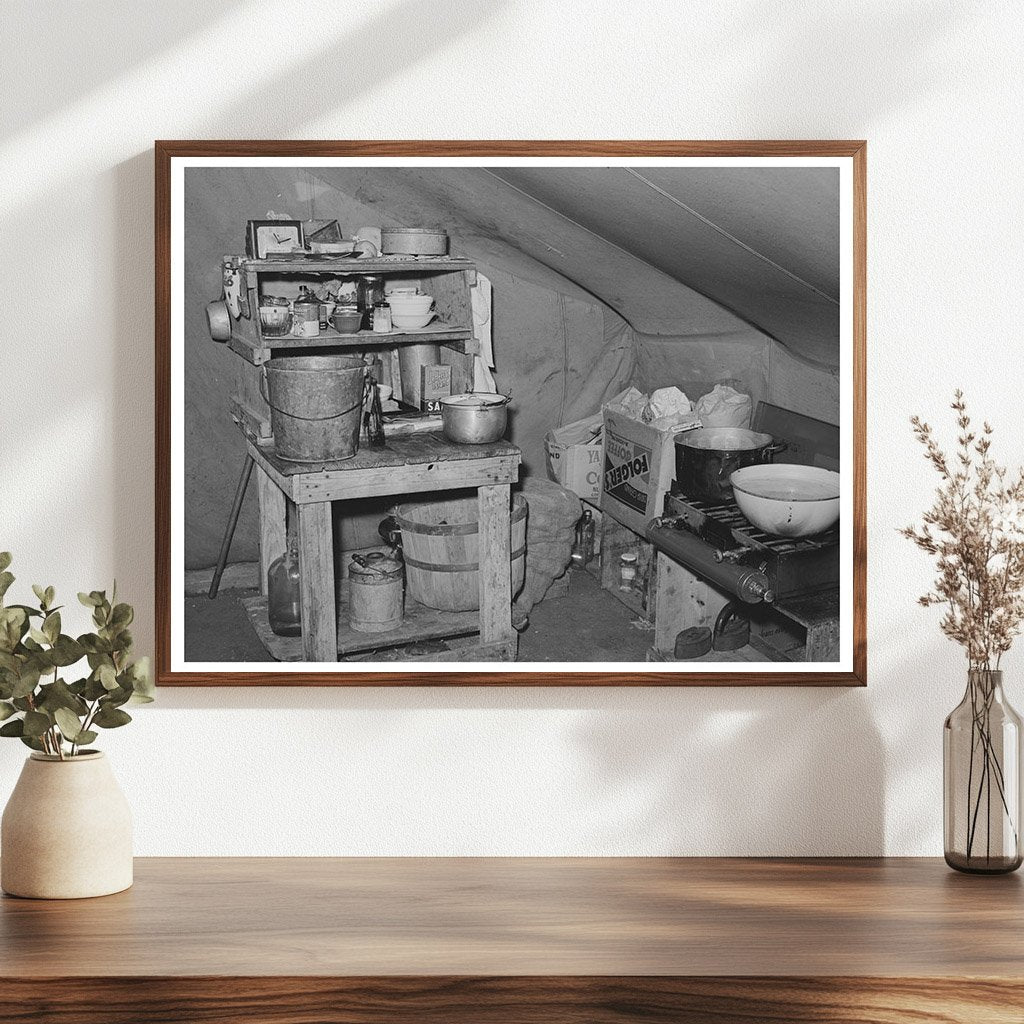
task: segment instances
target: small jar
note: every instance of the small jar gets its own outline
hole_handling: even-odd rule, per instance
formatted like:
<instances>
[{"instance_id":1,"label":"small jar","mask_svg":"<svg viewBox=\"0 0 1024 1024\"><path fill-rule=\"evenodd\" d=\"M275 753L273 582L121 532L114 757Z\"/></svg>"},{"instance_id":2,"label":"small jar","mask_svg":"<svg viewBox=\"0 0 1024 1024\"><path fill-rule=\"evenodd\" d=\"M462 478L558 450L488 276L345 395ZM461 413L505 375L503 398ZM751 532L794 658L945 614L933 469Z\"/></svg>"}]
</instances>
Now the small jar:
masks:
<instances>
[{"instance_id":1,"label":"small jar","mask_svg":"<svg viewBox=\"0 0 1024 1024\"><path fill-rule=\"evenodd\" d=\"M627 550L622 552L619 562L620 580L619 589L623 591L629 591L634 589L637 572L638 553L634 550Z\"/></svg>"},{"instance_id":2,"label":"small jar","mask_svg":"<svg viewBox=\"0 0 1024 1024\"><path fill-rule=\"evenodd\" d=\"M380 301L375 304L373 308L373 319L372 324L374 333L386 334L391 332L393 328L390 303L384 301Z\"/></svg>"}]
</instances>

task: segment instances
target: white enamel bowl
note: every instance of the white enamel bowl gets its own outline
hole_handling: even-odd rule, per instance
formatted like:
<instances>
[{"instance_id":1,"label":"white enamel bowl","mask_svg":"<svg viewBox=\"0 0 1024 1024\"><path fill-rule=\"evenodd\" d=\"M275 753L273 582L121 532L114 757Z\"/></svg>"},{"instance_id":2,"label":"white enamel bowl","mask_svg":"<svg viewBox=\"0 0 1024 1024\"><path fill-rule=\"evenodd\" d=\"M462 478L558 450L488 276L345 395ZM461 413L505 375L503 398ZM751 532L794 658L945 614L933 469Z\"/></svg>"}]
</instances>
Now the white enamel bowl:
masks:
<instances>
[{"instance_id":1,"label":"white enamel bowl","mask_svg":"<svg viewBox=\"0 0 1024 1024\"><path fill-rule=\"evenodd\" d=\"M730 479L736 503L750 522L768 534L789 537L804 537L823 532L835 524L839 517L840 478L838 473L816 467L782 464L766 464L746 467L732 473Z\"/></svg>"},{"instance_id":2,"label":"white enamel bowl","mask_svg":"<svg viewBox=\"0 0 1024 1024\"><path fill-rule=\"evenodd\" d=\"M404 330L413 330L422 328L428 325L434 318L436 314L430 310L421 314L402 314L394 313L392 317L392 325L395 329Z\"/></svg>"},{"instance_id":3,"label":"white enamel bowl","mask_svg":"<svg viewBox=\"0 0 1024 1024\"><path fill-rule=\"evenodd\" d=\"M434 300L432 296L424 295L391 294L387 297L394 310L404 313L423 313L432 307Z\"/></svg>"}]
</instances>

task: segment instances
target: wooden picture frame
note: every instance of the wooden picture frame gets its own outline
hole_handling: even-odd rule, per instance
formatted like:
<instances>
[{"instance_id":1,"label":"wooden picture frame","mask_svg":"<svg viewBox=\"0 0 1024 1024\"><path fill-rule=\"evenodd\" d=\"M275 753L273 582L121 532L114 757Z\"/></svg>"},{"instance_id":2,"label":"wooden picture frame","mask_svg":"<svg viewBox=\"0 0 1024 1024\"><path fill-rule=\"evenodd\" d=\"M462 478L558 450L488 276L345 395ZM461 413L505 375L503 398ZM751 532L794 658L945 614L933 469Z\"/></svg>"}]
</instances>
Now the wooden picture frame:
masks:
<instances>
[{"instance_id":1,"label":"wooden picture frame","mask_svg":"<svg viewBox=\"0 0 1024 1024\"><path fill-rule=\"evenodd\" d=\"M865 141L223 141L158 141L155 145L155 344L156 664L158 685L211 686L353 685L702 686L866 686L866 145ZM849 184L842 256L849 285L842 314L848 324L846 351L839 373L849 382L848 419L842 423L845 479L850 481L844 500L846 590L840 595L844 618L843 655L835 664L806 670L792 666L746 669L740 664L714 670L705 664L649 663L595 669L584 662L550 671L520 668L508 663L435 664L406 662L383 668L356 663L288 666L196 667L178 655L175 602L183 600L179 580L184 566L172 563L173 538L181 528L182 481L172 477L172 465L180 472L184 399L175 386L176 358L174 346L181 319L173 303L183 296L176 269L183 245L180 168L197 161L351 160L357 158L398 159L407 162L464 159L521 161L525 158L604 161L693 159L715 161L835 161ZM492 453L491 478L499 484L480 487L481 527L492 551L481 558L483 575L508 552L507 507L501 511L503 481L513 478L512 457L501 447ZM309 501L308 480L279 473L265 460L256 464L265 502L285 504L278 487L292 500ZM297 504L298 529L313 550L330 533L330 518L323 505ZM503 641L486 622L488 614L507 614L509 584L507 576L483 602L481 640ZM315 632L325 613L307 605L304 592L303 619ZM471 480L454 462L445 464L454 486ZM486 506L496 510L489 520Z\"/></svg>"}]
</instances>

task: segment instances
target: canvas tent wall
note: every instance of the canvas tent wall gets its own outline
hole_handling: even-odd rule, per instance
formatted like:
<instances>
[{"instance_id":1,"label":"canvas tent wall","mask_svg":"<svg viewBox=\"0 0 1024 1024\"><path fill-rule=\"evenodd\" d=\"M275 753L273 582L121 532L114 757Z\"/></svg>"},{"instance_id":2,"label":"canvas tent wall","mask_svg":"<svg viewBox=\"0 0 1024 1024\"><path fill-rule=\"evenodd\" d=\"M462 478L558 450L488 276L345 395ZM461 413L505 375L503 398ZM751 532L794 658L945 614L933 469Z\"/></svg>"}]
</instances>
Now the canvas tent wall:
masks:
<instances>
[{"instance_id":1,"label":"canvas tent wall","mask_svg":"<svg viewBox=\"0 0 1024 1024\"><path fill-rule=\"evenodd\" d=\"M185 180L185 405L186 567L199 569L215 561L242 448L227 405L237 357L208 338L203 309L220 292L220 258L241 249L245 221L273 210L300 218L336 217L349 231L363 225L446 225L453 252L472 259L493 284L495 373L498 386L515 396L510 437L523 448L525 473L544 474L543 437L548 429L596 411L605 399L633 381L646 390L675 383L693 397L720 380L733 380L753 395L829 421L838 420L838 172L829 169L593 168L212 167L187 169ZM232 561L256 559L256 506L250 494L238 526ZM372 542L374 516L345 518L342 541L347 547Z\"/></svg>"}]
</instances>

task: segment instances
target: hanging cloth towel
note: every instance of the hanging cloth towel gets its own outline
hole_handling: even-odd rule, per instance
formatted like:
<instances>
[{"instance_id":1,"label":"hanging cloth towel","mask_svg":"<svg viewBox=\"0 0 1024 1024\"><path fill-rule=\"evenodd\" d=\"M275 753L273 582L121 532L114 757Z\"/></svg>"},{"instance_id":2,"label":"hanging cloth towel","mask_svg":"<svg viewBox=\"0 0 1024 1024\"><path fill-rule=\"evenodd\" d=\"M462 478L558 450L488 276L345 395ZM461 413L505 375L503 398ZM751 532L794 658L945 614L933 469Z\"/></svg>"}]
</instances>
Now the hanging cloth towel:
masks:
<instances>
[{"instance_id":1,"label":"hanging cloth towel","mask_svg":"<svg viewBox=\"0 0 1024 1024\"><path fill-rule=\"evenodd\" d=\"M489 279L478 272L475 285L471 289L471 294L474 334L480 345L480 353L474 357L474 391L488 393L496 393L497 389L492 372L494 365L492 338L492 286Z\"/></svg>"}]
</instances>

